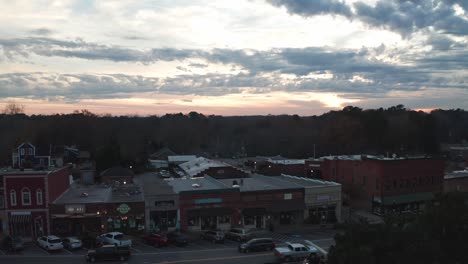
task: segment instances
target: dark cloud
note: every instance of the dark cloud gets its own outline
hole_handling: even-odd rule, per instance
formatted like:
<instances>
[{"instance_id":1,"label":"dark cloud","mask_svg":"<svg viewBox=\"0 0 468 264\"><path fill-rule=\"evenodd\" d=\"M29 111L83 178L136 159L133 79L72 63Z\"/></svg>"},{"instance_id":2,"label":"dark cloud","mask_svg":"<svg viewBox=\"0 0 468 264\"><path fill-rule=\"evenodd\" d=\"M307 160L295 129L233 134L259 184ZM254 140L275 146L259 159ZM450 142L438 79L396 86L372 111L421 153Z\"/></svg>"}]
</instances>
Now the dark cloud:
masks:
<instances>
[{"instance_id":1,"label":"dark cloud","mask_svg":"<svg viewBox=\"0 0 468 264\"><path fill-rule=\"evenodd\" d=\"M209 66L206 64L196 63L192 63L188 65L189 67L198 68L205 68Z\"/></svg>"},{"instance_id":2,"label":"dark cloud","mask_svg":"<svg viewBox=\"0 0 468 264\"><path fill-rule=\"evenodd\" d=\"M287 9L289 13L302 15L303 16L308 16L324 14L332 14L341 15L349 17L352 13L350 7L345 4L344 2L335 0L312 0L314 1L306 0L266 0L271 4L278 7L283 6Z\"/></svg>"},{"instance_id":3,"label":"dark cloud","mask_svg":"<svg viewBox=\"0 0 468 264\"><path fill-rule=\"evenodd\" d=\"M462 0L414 0L410 1L388 0L380 0L374 5L369 5L363 2L356 2L354 5L355 12L351 12L351 7L347 5L343 2L322 0L314 1L303 0L299 1L289 0L268 0L268 2L275 6L284 6L289 13L296 14L306 17L324 14L341 15L350 19L357 19L373 27L382 28L398 32L404 36L406 36L418 30L432 28L439 32L446 34L460 35L462 36L468 34L468 21L456 15L452 5L457 4L468 13L468 1Z\"/></svg>"},{"instance_id":4,"label":"dark cloud","mask_svg":"<svg viewBox=\"0 0 468 264\"><path fill-rule=\"evenodd\" d=\"M47 28L36 28L38 29L31 30L30 33L34 35L38 35L45 36L51 35L53 32L53 31Z\"/></svg>"},{"instance_id":5,"label":"dark cloud","mask_svg":"<svg viewBox=\"0 0 468 264\"><path fill-rule=\"evenodd\" d=\"M363 48L359 50L339 50L318 47L300 48L280 48L263 51L249 50L214 49L209 51L165 48L161 49L140 50L89 43L82 40L66 41L44 38L8 39L0 39L1 51L4 57L13 60L18 57L26 58L30 55L70 57L92 60L103 60L149 64L158 61L169 61L191 59L199 59L211 63L219 63L243 70L238 74L207 73L199 75L193 74L189 67L207 67L191 63L188 67L177 66L185 74L164 78L151 78L139 76L111 75L9 74L0 76L0 97L25 96L47 98L65 97L75 101L81 98L111 98L133 93L154 92L181 94L216 95L239 93L248 88L250 92L263 93L273 91L319 91L357 93L370 95L383 94L393 90L414 91L428 87L451 88L468 88L466 81L467 75L463 70L468 68L468 58L466 54L466 44L452 41L452 39L435 36L428 39L427 44L433 46L432 52L416 53L402 49L392 49L382 45L375 48ZM391 63L377 58L383 55L399 63ZM280 74L291 74L293 79L285 80ZM328 74L331 78L319 78L320 74Z\"/></svg>"}]
</instances>

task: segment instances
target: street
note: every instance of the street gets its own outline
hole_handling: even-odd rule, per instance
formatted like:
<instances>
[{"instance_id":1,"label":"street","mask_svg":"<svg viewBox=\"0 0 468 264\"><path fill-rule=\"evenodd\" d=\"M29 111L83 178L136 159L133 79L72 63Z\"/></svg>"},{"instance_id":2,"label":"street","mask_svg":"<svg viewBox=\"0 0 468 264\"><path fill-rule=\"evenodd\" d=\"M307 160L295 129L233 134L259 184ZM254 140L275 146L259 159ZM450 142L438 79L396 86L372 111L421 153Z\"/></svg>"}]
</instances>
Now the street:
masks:
<instances>
[{"instance_id":1,"label":"street","mask_svg":"<svg viewBox=\"0 0 468 264\"><path fill-rule=\"evenodd\" d=\"M132 249L132 255L130 259L123 263L133 263L150 264L154 263L163 264L213 263L227 263L238 264L236 263L253 264L278 263L273 255L272 251L249 253L239 253L237 250L238 243L227 239L224 244L214 244L210 242L201 240L194 240L186 247L178 247L171 245L164 248L157 248L144 244L142 241L134 240L134 245ZM7 254L3 251L0 251L0 261L2 264L53 263L65 263L69 264L78 263L86 263L85 258L86 250L82 249L70 251L65 249L55 252L48 252L32 244L27 246L25 250L14 254ZM286 241L295 242L302 242L306 239L311 241L322 249L328 251L328 249L334 242L333 237L334 231L321 230L308 235L282 234L273 233L272 235L278 246L284 246Z\"/></svg>"}]
</instances>

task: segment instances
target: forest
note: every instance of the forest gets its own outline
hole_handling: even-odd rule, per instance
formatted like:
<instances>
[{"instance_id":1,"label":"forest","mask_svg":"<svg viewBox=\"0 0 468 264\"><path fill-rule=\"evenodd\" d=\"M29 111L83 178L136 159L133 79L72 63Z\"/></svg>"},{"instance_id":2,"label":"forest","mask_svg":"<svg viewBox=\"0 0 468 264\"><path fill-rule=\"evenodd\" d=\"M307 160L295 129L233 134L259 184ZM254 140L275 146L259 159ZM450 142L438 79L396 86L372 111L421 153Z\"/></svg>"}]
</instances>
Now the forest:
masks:
<instances>
[{"instance_id":1,"label":"forest","mask_svg":"<svg viewBox=\"0 0 468 264\"><path fill-rule=\"evenodd\" d=\"M86 110L77 110L70 114L40 115L24 115L24 108L5 110L0 115L0 165L7 166L11 161L11 150L22 142L28 141L40 147L46 147L52 145L74 145L83 150L90 151L93 158L97 159L105 157L111 163L124 163L143 164L149 155L162 147L168 147L178 154L194 154L212 157L231 157L265 155L281 155L288 158L306 158L314 156L356 154L391 155L440 155L440 143L460 143L468 141L468 112L460 109L446 110L434 110L429 113L407 109L402 104L384 109L363 109L353 106L347 106L338 111L330 111L319 116L277 115L259 116L229 116L205 115L196 112L169 114L161 116L122 116L98 115Z\"/></svg>"}]
</instances>

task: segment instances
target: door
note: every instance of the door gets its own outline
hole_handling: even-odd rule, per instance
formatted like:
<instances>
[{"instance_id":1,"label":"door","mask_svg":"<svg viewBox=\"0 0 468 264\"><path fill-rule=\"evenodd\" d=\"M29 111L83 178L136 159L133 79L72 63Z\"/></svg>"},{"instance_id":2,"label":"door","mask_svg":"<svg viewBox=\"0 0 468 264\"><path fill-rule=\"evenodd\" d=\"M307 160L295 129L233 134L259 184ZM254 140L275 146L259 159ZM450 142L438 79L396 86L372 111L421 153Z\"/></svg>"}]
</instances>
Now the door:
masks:
<instances>
[{"instance_id":1,"label":"door","mask_svg":"<svg viewBox=\"0 0 468 264\"><path fill-rule=\"evenodd\" d=\"M256 228L261 229L259 228L263 228L263 216L256 216L255 218L256 224Z\"/></svg>"}]
</instances>

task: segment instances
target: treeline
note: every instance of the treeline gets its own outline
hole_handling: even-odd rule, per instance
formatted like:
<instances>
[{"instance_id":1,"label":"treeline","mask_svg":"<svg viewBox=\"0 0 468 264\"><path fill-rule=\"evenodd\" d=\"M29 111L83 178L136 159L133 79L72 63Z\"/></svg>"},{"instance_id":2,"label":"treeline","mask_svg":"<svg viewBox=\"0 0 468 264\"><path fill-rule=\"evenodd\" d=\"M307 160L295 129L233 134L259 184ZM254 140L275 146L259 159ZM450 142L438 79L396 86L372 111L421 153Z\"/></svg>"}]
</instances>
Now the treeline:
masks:
<instances>
[{"instance_id":1,"label":"treeline","mask_svg":"<svg viewBox=\"0 0 468 264\"><path fill-rule=\"evenodd\" d=\"M281 155L289 158L312 157L315 149L315 156L334 154L352 154L361 153L385 155L394 153L398 155L429 154L436 154L440 152L439 143L459 143L468 138L468 112L460 109L452 110L435 110L430 113L405 109L401 104L387 109L372 109L364 110L358 107L348 106L339 111L333 111L317 116L302 117L297 115L263 116L239 116L227 117L211 115L207 116L196 112L144 117L132 116L100 116L84 110L68 114L44 115L4 114L0 115L0 162L4 165L11 163L11 150L21 142L29 141L39 146L60 145L75 145L84 150L89 150L94 157L111 155L111 153L120 152L111 158L130 163L141 163L153 152L165 145L180 154L196 154L210 156L228 157L244 155L250 156L261 155Z\"/></svg>"},{"instance_id":2,"label":"treeline","mask_svg":"<svg viewBox=\"0 0 468 264\"><path fill-rule=\"evenodd\" d=\"M383 225L351 224L346 227L344 233L335 235L336 245L330 248L328 258L328 264L420 264L457 264L468 263L468 244L466 240L468 233L468 198L466 194L460 193L443 194L434 204L429 204L423 213L405 216L401 215L389 216Z\"/></svg>"}]
</instances>

